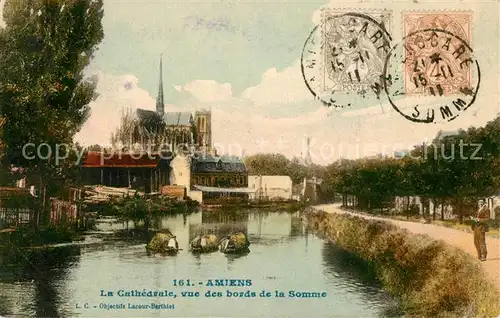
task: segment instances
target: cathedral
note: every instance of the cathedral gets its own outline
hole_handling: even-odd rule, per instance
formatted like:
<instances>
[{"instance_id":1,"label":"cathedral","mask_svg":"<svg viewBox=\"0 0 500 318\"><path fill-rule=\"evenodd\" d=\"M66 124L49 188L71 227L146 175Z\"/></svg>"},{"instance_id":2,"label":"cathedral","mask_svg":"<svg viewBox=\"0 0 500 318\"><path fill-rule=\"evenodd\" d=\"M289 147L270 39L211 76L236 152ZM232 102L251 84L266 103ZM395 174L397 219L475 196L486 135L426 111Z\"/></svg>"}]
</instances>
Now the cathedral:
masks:
<instances>
[{"instance_id":1,"label":"cathedral","mask_svg":"<svg viewBox=\"0 0 500 318\"><path fill-rule=\"evenodd\" d=\"M189 112L173 112L165 111L165 107L163 90L162 61L160 58L160 69L159 88L156 103L156 111L141 109L137 109L135 113L123 117L121 125L112 137L112 144L115 146L119 144L126 149L135 149L148 152L171 151L176 152L180 151L201 152L209 154L213 154L212 138L211 115L211 110L198 110L193 113Z\"/></svg>"}]
</instances>

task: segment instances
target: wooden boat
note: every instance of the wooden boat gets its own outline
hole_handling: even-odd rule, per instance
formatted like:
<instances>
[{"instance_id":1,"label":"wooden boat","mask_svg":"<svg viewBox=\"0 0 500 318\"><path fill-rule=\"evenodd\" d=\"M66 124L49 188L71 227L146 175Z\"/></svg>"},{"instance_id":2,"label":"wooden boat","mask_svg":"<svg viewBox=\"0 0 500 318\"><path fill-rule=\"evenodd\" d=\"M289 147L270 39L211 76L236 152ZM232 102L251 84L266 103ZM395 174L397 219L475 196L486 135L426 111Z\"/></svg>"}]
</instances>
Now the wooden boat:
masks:
<instances>
[{"instance_id":1,"label":"wooden boat","mask_svg":"<svg viewBox=\"0 0 500 318\"><path fill-rule=\"evenodd\" d=\"M216 251L218 248L218 240L216 235L212 234L208 234L202 235L200 234L191 241L190 246L192 252L205 253Z\"/></svg>"},{"instance_id":2,"label":"wooden boat","mask_svg":"<svg viewBox=\"0 0 500 318\"><path fill-rule=\"evenodd\" d=\"M179 247L178 242L175 235L169 232L163 233L157 233L146 246L146 248L149 252L156 253L161 253L174 254L179 251Z\"/></svg>"},{"instance_id":3,"label":"wooden boat","mask_svg":"<svg viewBox=\"0 0 500 318\"><path fill-rule=\"evenodd\" d=\"M249 251L248 247L249 247L250 243L247 238L245 234L241 232L239 232L228 236L222 239L219 245L220 251L227 254L232 253L240 253Z\"/></svg>"}]
</instances>

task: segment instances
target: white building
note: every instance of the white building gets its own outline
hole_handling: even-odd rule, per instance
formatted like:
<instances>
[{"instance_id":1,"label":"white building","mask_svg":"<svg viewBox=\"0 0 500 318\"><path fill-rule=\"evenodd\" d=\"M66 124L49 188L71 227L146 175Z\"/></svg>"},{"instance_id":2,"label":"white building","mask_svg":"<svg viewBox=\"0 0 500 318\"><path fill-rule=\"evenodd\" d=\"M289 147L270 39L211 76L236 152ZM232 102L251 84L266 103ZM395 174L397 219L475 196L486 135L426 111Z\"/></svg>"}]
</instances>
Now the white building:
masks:
<instances>
[{"instance_id":1,"label":"white building","mask_svg":"<svg viewBox=\"0 0 500 318\"><path fill-rule=\"evenodd\" d=\"M288 176L261 176L256 175L252 176L248 176L248 187L251 189L255 189L255 192L250 194L250 199L260 199L264 200L283 199L287 200L292 199L292 179Z\"/></svg>"},{"instance_id":2,"label":"white building","mask_svg":"<svg viewBox=\"0 0 500 318\"><path fill-rule=\"evenodd\" d=\"M174 157L170 163L171 172L170 177L170 184L175 185L184 186L186 189L186 195L191 196L190 189L191 191L191 160L190 156L179 154Z\"/></svg>"}]
</instances>

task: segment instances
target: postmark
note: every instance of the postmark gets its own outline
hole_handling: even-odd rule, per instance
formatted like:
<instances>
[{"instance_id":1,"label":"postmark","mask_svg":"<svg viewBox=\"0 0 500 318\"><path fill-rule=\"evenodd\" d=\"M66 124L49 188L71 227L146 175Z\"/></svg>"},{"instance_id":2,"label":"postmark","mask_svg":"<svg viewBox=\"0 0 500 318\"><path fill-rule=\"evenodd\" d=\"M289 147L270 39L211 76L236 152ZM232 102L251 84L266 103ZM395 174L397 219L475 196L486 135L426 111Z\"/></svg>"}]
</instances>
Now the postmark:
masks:
<instances>
[{"instance_id":1,"label":"postmark","mask_svg":"<svg viewBox=\"0 0 500 318\"><path fill-rule=\"evenodd\" d=\"M301 59L302 74L306 85L315 98L319 99L327 107L348 107L357 102L367 103L366 99L373 99L375 104L380 97L383 86L383 78L384 64L391 47L391 38L387 30L391 17L390 11L384 10L356 12L346 12L335 10L323 10L321 23L313 29L305 43Z\"/></svg>"},{"instance_id":2,"label":"postmark","mask_svg":"<svg viewBox=\"0 0 500 318\"><path fill-rule=\"evenodd\" d=\"M480 68L471 48L472 16L469 12L441 13L403 13L403 27L404 37L402 41L395 45L386 59L384 70L384 88L390 103L394 109L410 121L422 123L436 123L450 121L456 118L474 103L480 86Z\"/></svg>"},{"instance_id":3,"label":"postmark","mask_svg":"<svg viewBox=\"0 0 500 318\"><path fill-rule=\"evenodd\" d=\"M423 33L417 33L417 31L431 29L438 29L448 31L454 35L457 39L460 39L467 43L471 43L471 36L472 30L471 26L472 18L472 13L468 12L461 12L459 13L447 13L449 14L435 13L426 14L420 13L409 13L403 14L403 28L405 36L414 33L405 44L408 50L405 50L406 67L405 70L405 94L424 94L426 87L419 85L419 78L425 77L428 81L427 88L431 94L433 90L437 90L437 93L448 94L455 94L460 92L460 88L471 84L471 72L470 68L460 67L461 60L456 58L465 53L465 47L459 45L458 51L450 50L453 38L446 38L447 43L445 42L441 48L437 48L439 44L439 37L438 33L432 33L429 45L425 45L426 40Z\"/></svg>"}]
</instances>

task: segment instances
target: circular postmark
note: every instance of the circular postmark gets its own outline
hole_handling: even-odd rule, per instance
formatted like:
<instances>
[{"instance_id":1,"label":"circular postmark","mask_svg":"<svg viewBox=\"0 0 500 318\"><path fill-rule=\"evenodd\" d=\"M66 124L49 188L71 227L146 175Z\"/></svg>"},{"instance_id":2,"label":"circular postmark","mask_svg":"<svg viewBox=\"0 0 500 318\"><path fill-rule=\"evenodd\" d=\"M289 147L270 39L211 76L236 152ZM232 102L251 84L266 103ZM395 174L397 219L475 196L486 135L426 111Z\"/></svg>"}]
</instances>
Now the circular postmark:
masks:
<instances>
[{"instance_id":1,"label":"circular postmark","mask_svg":"<svg viewBox=\"0 0 500 318\"><path fill-rule=\"evenodd\" d=\"M410 121L420 123L433 123L448 122L456 118L473 104L476 99L480 84L480 70L478 61L474 57L472 48L464 39L449 30L433 28L412 31L404 37L402 41L394 46L386 58L384 69L384 89L390 103L397 112Z\"/></svg>"},{"instance_id":2,"label":"circular postmark","mask_svg":"<svg viewBox=\"0 0 500 318\"><path fill-rule=\"evenodd\" d=\"M314 28L305 42L301 58L301 68L304 81L307 87L314 97L319 100L327 107L348 107L355 104L369 104L371 99L377 104L383 89L383 76L385 61L391 49L391 38L385 27L389 22L390 14L380 14L373 17L363 13L349 12L343 13L324 11L322 18L322 22Z\"/></svg>"}]
</instances>

